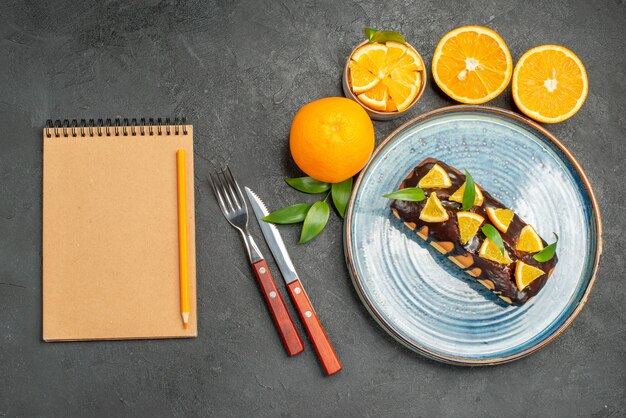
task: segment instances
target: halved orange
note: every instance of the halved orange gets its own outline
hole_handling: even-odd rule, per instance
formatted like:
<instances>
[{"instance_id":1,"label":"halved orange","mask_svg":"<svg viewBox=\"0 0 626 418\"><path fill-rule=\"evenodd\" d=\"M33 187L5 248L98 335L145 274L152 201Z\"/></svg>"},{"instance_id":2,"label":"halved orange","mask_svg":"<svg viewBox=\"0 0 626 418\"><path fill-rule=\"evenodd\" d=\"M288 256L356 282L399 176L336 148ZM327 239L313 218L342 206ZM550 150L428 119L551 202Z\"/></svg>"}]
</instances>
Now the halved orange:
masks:
<instances>
[{"instance_id":1,"label":"halved orange","mask_svg":"<svg viewBox=\"0 0 626 418\"><path fill-rule=\"evenodd\" d=\"M418 185L419 188L446 188L451 187L452 183L450 178L446 171L439 164L435 164L427 173L426 175L419 180Z\"/></svg>"},{"instance_id":2,"label":"halved orange","mask_svg":"<svg viewBox=\"0 0 626 418\"><path fill-rule=\"evenodd\" d=\"M535 230L531 225L527 225L522 228L516 246L516 250L529 253L535 253L539 251L543 250L544 246L541 239Z\"/></svg>"},{"instance_id":3,"label":"halved orange","mask_svg":"<svg viewBox=\"0 0 626 418\"><path fill-rule=\"evenodd\" d=\"M495 208L489 207L486 211L489 218L493 225L501 232L506 233L511 222L514 216L514 211L509 209Z\"/></svg>"},{"instance_id":4,"label":"halved orange","mask_svg":"<svg viewBox=\"0 0 626 418\"><path fill-rule=\"evenodd\" d=\"M503 39L494 31L488 28L480 26L464 26L448 32L439 42L433 55L432 71L436 83L448 96L462 103L475 104L485 103L499 95L509 84L513 70L511 54Z\"/></svg>"},{"instance_id":5,"label":"halved orange","mask_svg":"<svg viewBox=\"0 0 626 418\"><path fill-rule=\"evenodd\" d=\"M444 222L448 220L449 216L447 212L443 206L435 193L431 193L428 198L426 203L420 214L419 219L420 219L426 222L436 223L437 222Z\"/></svg>"},{"instance_id":6,"label":"halved orange","mask_svg":"<svg viewBox=\"0 0 626 418\"><path fill-rule=\"evenodd\" d=\"M566 120L577 112L585 101L588 91L588 81L585 68L580 59L571 51L564 47L556 45L543 45L527 51L519 60L515 68L513 75L512 91L514 100L519 110L531 118L544 123L556 123Z\"/></svg>"},{"instance_id":7,"label":"halved orange","mask_svg":"<svg viewBox=\"0 0 626 418\"><path fill-rule=\"evenodd\" d=\"M536 267L526 264L521 261L517 261L515 269L515 280L517 288L521 291L535 280L546 273L544 271Z\"/></svg>"}]
</instances>

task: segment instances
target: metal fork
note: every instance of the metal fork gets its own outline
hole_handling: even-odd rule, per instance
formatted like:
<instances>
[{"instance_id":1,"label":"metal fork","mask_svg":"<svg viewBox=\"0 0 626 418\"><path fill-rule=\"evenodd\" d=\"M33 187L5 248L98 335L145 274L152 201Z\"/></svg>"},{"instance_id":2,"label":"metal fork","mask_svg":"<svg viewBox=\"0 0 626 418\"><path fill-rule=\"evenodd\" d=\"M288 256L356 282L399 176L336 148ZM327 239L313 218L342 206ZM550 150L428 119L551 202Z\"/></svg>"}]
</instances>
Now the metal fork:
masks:
<instances>
[{"instance_id":1,"label":"metal fork","mask_svg":"<svg viewBox=\"0 0 626 418\"><path fill-rule=\"evenodd\" d=\"M265 260L248 229L248 211L246 201L240 188L228 166L223 170L210 175L210 183L222 213L229 223L240 232L244 241L250 262L282 340L287 352L291 356L298 354L304 350L304 346L292 320Z\"/></svg>"}]
</instances>

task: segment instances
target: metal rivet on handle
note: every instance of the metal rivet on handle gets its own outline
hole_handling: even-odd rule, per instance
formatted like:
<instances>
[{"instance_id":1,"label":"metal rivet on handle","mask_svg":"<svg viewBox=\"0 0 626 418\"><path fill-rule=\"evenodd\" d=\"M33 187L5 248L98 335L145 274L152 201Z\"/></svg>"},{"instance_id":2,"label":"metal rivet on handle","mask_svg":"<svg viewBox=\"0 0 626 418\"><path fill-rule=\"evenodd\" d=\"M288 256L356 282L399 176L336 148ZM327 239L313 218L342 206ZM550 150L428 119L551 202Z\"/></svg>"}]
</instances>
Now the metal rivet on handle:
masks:
<instances>
[{"instance_id":1,"label":"metal rivet on handle","mask_svg":"<svg viewBox=\"0 0 626 418\"><path fill-rule=\"evenodd\" d=\"M296 294L300 294L301 293L301 289L300 287L296 287L294 290L294 291Z\"/></svg>"},{"instance_id":2,"label":"metal rivet on handle","mask_svg":"<svg viewBox=\"0 0 626 418\"><path fill-rule=\"evenodd\" d=\"M259 270L259 271L261 274L265 274L266 273L266 269L263 267L262 266Z\"/></svg>"},{"instance_id":3,"label":"metal rivet on handle","mask_svg":"<svg viewBox=\"0 0 626 418\"><path fill-rule=\"evenodd\" d=\"M305 314L306 317L309 318L312 316L312 312L310 311L306 311Z\"/></svg>"},{"instance_id":4,"label":"metal rivet on handle","mask_svg":"<svg viewBox=\"0 0 626 418\"><path fill-rule=\"evenodd\" d=\"M270 298L274 299L275 297L276 299L277 293L275 291L271 291L269 294Z\"/></svg>"}]
</instances>

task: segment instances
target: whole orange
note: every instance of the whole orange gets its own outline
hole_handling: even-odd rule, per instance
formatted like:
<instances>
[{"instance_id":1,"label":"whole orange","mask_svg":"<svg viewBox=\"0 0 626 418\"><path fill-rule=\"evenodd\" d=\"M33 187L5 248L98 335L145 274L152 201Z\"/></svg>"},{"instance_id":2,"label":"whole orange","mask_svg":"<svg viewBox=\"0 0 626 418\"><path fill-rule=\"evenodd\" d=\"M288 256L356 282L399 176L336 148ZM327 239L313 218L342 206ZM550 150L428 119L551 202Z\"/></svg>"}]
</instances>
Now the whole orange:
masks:
<instances>
[{"instance_id":1,"label":"whole orange","mask_svg":"<svg viewBox=\"0 0 626 418\"><path fill-rule=\"evenodd\" d=\"M349 99L341 97L330 97L314 101L303 106L296 114L293 120L290 132L290 147L291 153L298 167L309 176L322 182L337 183L343 181L353 176L363 168L372 154L374 146L374 130L372 122L364 109L357 103Z\"/></svg>"}]
</instances>

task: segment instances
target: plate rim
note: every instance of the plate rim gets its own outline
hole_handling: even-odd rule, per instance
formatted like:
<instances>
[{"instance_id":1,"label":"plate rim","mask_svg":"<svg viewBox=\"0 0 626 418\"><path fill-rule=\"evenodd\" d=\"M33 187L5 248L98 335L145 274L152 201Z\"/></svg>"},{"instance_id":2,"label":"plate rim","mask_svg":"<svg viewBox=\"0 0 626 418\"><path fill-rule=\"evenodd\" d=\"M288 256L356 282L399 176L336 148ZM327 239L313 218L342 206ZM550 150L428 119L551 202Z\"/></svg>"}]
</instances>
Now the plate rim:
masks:
<instances>
[{"instance_id":1,"label":"plate rim","mask_svg":"<svg viewBox=\"0 0 626 418\"><path fill-rule=\"evenodd\" d=\"M581 165L567 147L553 134L538 123L509 110L493 106L477 105L451 105L430 110L415 116L399 126L386 136L383 140L375 149L371 157L354 182L353 191L347 206L343 231L344 256L353 285L361 301L371 315L385 331L407 348L428 358L445 363L464 366L489 366L507 363L529 356L545 347L561 335L573 322L586 304L596 281L603 246L602 237L602 221L598 202L590 182ZM352 227L354 206L358 192L364 176L377 156L385 148L402 132L414 125L432 118L446 114L468 112L489 113L512 119L525 125L539 132L552 142L566 157L578 173L590 198L596 227L596 238L597 244L591 276L584 293L575 308L560 326L544 339L527 348L516 353L498 357L479 359L471 359L442 354L408 340L401 335L392 324L387 322L376 310L363 290L361 280L355 267L351 254L353 247L350 231Z\"/></svg>"}]
</instances>

